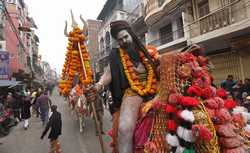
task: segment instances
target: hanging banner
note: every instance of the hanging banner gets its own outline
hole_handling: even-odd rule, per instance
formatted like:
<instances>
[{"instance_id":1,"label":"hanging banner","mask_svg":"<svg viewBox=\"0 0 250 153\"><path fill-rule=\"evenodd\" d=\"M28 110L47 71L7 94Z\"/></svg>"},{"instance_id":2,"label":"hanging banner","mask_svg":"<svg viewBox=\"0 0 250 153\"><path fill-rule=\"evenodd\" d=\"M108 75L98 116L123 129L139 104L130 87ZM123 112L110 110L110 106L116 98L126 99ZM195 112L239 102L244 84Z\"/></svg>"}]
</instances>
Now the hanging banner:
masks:
<instances>
[{"instance_id":1,"label":"hanging banner","mask_svg":"<svg viewBox=\"0 0 250 153\"><path fill-rule=\"evenodd\" d=\"M9 53L4 51L0 51L0 80L10 79L9 78L9 58L10 60L9 56Z\"/></svg>"}]
</instances>

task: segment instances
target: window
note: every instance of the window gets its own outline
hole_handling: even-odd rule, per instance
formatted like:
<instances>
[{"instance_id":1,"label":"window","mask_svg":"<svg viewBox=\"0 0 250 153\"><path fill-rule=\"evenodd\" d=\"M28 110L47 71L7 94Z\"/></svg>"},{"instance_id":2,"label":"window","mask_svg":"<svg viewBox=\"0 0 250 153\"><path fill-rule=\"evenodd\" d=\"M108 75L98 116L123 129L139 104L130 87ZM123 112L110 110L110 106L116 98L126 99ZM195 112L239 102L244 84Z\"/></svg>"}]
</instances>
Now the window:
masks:
<instances>
[{"instance_id":1,"label":"window","mask_svg":"<svg viewBox=\"0 0 250 153\"><path fill-rule=\"evenodd\" d=\"M169 42L173 41L173 35L172 28L172 24L171 23L161 28L159 32L160 32L160 38L161 44L169 43Z\"/></svg>"},{"instance_id":2,"label":"window","mask_svg":"<svg viewBox=\"0 0 250 153\"><path fill-rule=\"evenodd\" d=\"M209 5L208 0L198 0L198 9L199 17L202 17L208 14L209 14Z\"/></svg>"}]
</instances>

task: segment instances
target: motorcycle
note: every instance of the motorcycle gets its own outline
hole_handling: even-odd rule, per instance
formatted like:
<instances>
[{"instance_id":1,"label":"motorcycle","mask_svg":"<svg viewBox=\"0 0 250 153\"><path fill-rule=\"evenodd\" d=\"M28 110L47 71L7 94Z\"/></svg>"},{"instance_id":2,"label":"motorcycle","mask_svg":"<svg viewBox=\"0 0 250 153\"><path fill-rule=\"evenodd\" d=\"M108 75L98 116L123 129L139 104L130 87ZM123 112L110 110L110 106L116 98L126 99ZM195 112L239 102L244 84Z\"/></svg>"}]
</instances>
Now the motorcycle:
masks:
<instances>
[{"instance_id":1,"label":"motorcycle","mask_svg":"<svg viewBox=\"0 0 250 153\"><path fill-rule=\"evenodd\" d=\"M17 122L13 119L11 117L11 111L9 110L5 110L0 116L0 137L4 137L8 135L10 132L12 127L17 125Z\"/></svg>"}]
</instances>

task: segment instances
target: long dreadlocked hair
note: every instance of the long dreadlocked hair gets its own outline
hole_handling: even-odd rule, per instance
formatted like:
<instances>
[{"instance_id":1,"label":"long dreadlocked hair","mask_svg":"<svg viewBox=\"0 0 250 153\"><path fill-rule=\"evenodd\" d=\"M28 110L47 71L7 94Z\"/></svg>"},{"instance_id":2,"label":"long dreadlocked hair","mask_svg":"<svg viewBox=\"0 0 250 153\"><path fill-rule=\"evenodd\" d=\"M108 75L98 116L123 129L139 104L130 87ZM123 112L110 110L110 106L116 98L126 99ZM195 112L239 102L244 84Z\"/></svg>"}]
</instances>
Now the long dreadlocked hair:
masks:
<instances>
[{"instance_id":1,"label":"long dreadlocked hair","mask_svg":"<svg viewBox=\"0 0 250 153\"><path fill-rule=\"evenodd\" d=\"M137 49L140 51L142 51L145 56L148 60L151 66L152 66L157 79L159 80L159 76L156 71L157 66L159 66L159 61L153 61L153 60L145 47L141 42L136 35L132 30L133 29L129 28L127 30L130 34L133 39Z\"/></svg>"}]
</instances>

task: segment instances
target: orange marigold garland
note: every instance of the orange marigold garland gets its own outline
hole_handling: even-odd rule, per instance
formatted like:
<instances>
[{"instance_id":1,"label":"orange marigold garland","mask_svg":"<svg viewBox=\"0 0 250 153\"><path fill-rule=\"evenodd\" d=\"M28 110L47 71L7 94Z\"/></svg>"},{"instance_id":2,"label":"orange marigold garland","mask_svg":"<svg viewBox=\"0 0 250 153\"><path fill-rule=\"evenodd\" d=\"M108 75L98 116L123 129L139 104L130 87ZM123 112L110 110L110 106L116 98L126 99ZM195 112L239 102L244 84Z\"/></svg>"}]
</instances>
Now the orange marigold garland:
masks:
<instances>
[{"instance_id":1,"label":"orange marigold garland","mask_svg":"<svg viewBox=\"0 0 250 153\"><path fill-rule=\"evenodd\" d=\"M72 87L74 75L78 73L78 77L81 84L87 85L93 83L93 75L90 64L90 58L88 52L84 43L85 39L85 37L79 27L75 27L74 26L73 31L69 32L67 51L65 59L65 62L63 66L61 79L59 83L59 87L60 93L64 95L68 95ZM84 69L83 67L84 64Z\"/></svg>"},{"instance_id":2,"label":"orange marigold garland","mask_svg":"<svg viewBox=\"0 0 250 153\"><path fill-rule=\"evenodd\" d=\"M152 67L148 62L142 53L140 56L142 62L147 70L147 77L146 84L144 85L140 82L139 78L133 68L133 65L128 54L124 50L120 48L120 53L121 61L123 65L125 74L128 80L130 86L132 90L133 90L141 96L143 96L155 94L157 89L156 84L156 78Z\"/></svg>"}]
</instances>

